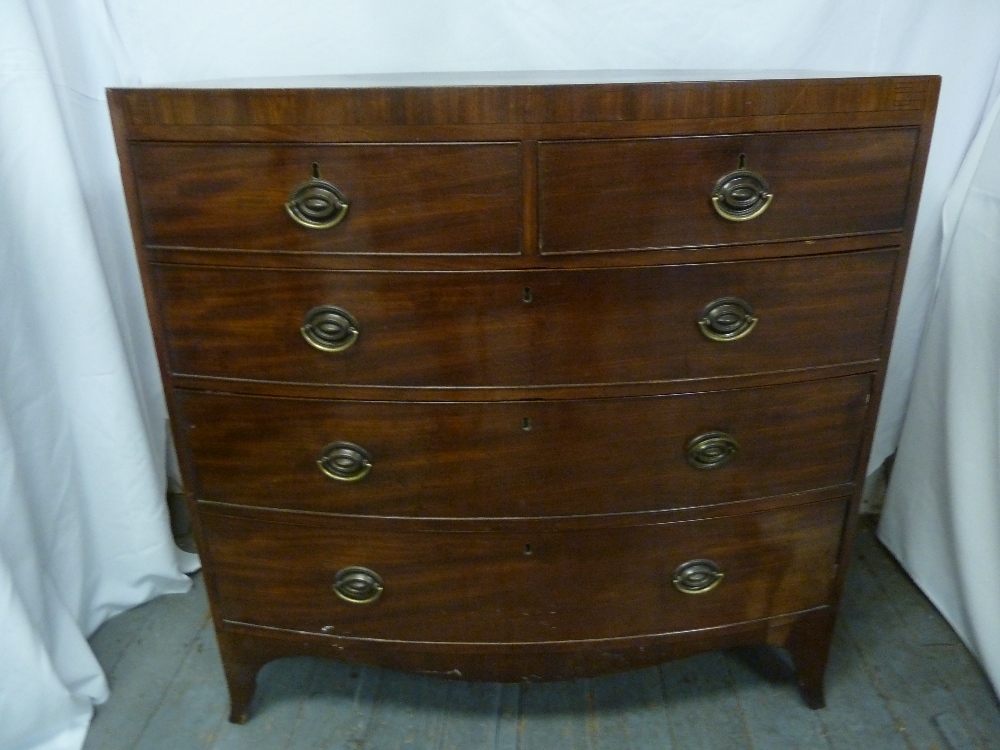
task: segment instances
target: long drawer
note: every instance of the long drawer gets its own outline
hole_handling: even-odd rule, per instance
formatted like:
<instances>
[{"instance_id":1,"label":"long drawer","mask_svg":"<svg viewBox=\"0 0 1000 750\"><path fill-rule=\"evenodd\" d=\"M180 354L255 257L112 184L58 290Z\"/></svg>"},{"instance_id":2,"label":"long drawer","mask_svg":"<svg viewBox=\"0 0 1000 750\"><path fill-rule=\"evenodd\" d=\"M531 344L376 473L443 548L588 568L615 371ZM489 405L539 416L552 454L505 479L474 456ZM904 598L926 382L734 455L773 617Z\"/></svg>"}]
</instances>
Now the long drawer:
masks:
<instances>
[{"instance_id":1,"label":"long drawer","mask_svg":"<svg viewBox=\"0 0 1000 750\"><path fill-rule=\"evenodd\" d=\"M552 142L539 144L539 243L544 253L557 253L736 244L902 230L918 130L898 128L773 134L746 134L726 136ZM712 195L725 195L732 190L737 213L764 210L751 220L726 221L713 207ZM754 193L773 195L764 207L765 198L753 201Z\"/></svg>"},{"instance_id":2,"label":"long drawer","mask_svg":"<svg viewBox=\"0 0 1000 750\"><path fill-rule=\"evenodd\" d=\"M628 637L721 626L804 610L827 603L844 515L844 500L833 500L778 511L670 524L557 531L533 525L493 532L409 531L355 519L336 519L336 523L242 518L205 512L201 521L213 565L218 614L226 621L348 638L447 643L518 643Z\"/></svg>"},{"instance_id":3,"label":"long drawer","mask_svg":"<svg viewBox=\"0 0 1000 750\"><path fill-rule=\"evenodd\" d=\"M870 375L735 391L667 396L554 401L434 403L323 401L237 396L181 391L179 401L196 476L194 491L203 500L308 511L377 516L444 517L520 517L639 512L713 505L834 487L849 488L856 470L871 381Z\"/></svg>"},{"instance_id":4,"label":"long drawer","mask_svg":"<svg viewBox=\"0 0 1000 750\"><path fill-rule=\"evenodd\" d=\"M207 248L241 248L280 251L354 253L417 253L518 254L521 250L521 151L518 143L443 143L435 144L315 144L293 145L265 144L143 144L130 147L135 172L143 237L147 244ZM285 204L301 202L317 223L324 224L340 216L330 203L340 200L348 207L338 223L325 229L297 224ZM333 199L329 188L308 190L317 181L330 183L341 194ZM327 218L315 218L325 210L332 211Z\"/></svg>"},{"instance_id":5,"label":"long drawer","mask_svg":"<svg viewBox=\"0 0 1000 750\"><path fill-rule=\"evenodd\" d=\"M375 272L254 270L164 265L152 266L163 315L171 370L181 374L306 383L406 386L483 387L621 383L730 376L879 359L896 257L895 249L778 260L635 268L480 272ZM343 351L323 351L305 341L304 328L318 343L346 341Z\"/></svg>"}]
</instances>

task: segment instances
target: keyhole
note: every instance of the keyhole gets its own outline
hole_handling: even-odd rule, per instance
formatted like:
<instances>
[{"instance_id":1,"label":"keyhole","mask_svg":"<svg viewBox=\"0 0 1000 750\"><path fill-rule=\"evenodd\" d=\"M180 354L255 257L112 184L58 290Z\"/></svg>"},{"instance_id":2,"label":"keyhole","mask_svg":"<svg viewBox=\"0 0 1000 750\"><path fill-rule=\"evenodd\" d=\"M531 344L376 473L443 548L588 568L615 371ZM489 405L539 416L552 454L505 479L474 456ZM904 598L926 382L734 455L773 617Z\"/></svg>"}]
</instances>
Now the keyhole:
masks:
<instances>
[{"instance_id":1,"label":"keyhole","mask_svg":"<svg viewBox=\"0 0 1000 750\"><path fill-rule=\"evenodd\" d=\"M746 162L746 153L740 153L738 159L738 169L744 169Z\"/></svg>"},{"instance_id":2,"label":"keyhole","mask_svg":"<svg viewBox=\"0 0 1000 750\"><path fill-rule=\"evenodd\" d=\"M533 422L529 417L524 417L522 420L521 427L522 431L529 432L533 430Z\"/></svg>"},{"instance_id":3,"label":"keyhole","mask_svg":"<svg viewBox=\"0 0 1000 750\"><path fill-rule=\"evenodd\" d=\"M312 175L314 179L320 179L320 170L318 162L313 162L311 166L312 171Z\"/></svg>"},{"instance_id":4,"label":"keyhole","mask_svg":"<svg viewBox=\"0 0 1000 750\"><path fill-rule=\"evenodd\" d=\"M533 554L533 550L532 545L529 543L524 545L524 555L529 556Z\"/></svg>"},{"instance_id":5,"label":"keyhole","mask_svg":"<svg viewBox=\"0 0 1000 750\"><path fill-rule=\"evenodd\" d=\"M528 304L533 301L533 295L531 287L524 287L523 292L523 296L522 298L524 303Z\"/></svg>"}]
</instances>

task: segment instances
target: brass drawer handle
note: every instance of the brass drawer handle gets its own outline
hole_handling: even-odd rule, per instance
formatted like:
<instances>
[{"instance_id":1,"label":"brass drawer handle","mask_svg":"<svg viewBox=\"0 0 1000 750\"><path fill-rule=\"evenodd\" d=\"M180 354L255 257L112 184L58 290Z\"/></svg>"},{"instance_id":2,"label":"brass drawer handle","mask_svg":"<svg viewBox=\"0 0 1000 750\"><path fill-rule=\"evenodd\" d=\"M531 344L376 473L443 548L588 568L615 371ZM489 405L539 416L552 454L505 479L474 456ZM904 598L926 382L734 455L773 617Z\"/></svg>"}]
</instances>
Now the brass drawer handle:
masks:
<instances>
[{"instance_id":1,"label":"brass drawer handle","mask_svg":"<svg viewBox=\"0 0 1000 750\"><path fill-rule=\"evenodd\" d=\"M311 309L305 315L300 331L307 342L315 349L326 352L341 352L353 346L360 336L360 326L355 317L348 311L332 305L322 305Z\"/></svg>"},{"instance_id":2,"label":"brass drawer handle","mask_svg":"<svg viewBox=\"0 0 1000 750\"><path fill-rule=\"evenodd\" d=\"M295 188L284 205L287 213L295 222L306 229L321 230L330 228L338 224L346 217L349 207L346 197L335 185L319 178L318 165L313 164L313 178Z\"/></svg>"},{"instance_id":3,"label":"brass drawer handle","mask_svg":"<svg viewBox=\"0 0 1000 750\"><path fill-rule=\"evenodd\" d=\"M720 468L730 462L739 450L740 446L733 436L721 431L713 431L696 436L687 444L686 455L689 464L695 468L707 470Z\"/></svg>"},{"instance_id":4,"label":"brass drawer handle","mask_svg":"<svg viewBox=\"0 0 1000 750\"><path fill-rule=\"evenodd\" d=\"M698 325L701 332L706 338L716 342L729 342L736 341L745 337L754 329L759 319L754 315L754 311L750 304L744 300L732 296L711 301L701 312L698 321Z\"/></svg>"},{"instance_id":5,"label":"brass drawer handle","mask_svg":"<svg viewBox=\"0 0 1000 750\"><path fill-rule=\"evenodd\" d=\"M338 441L329 444L324 448L317 462L319 469L328 477L335 480L347 482L359 481L369 474L373 466L370 454L362 447L353 443L342 441Z\"/></svg>"},{"instance_id":6,"label":"brass drawer handle","mask_svg":"<svg viewBox=\"0 0 1000 750\"><path fill-rule=\"evenodd\" d=\"M769 206L774 196L767 181L760 174L744 169L738 169L721 177L714 186L711 197L714 210L724 219L735 222L749 221L763 214Z\"/></svg>"},{"instance_id":7,"label":"brass drawer handle","mask_svg":"<svg viewBox=\"0 0 1000 750\"><path fill-rule=\"evenodd\" d=\"M384 589L383 579L374 571L360 566L351 566L340 570L336 573L333 588L338 597L347 602L357 604L365 604L372 603L380 597Z\"/></svg>"},{"instance_id":8,"label":"brass drawer handle","mask_svg":"<svg viewBox=\"0 0 1000 750\"><path fill-rule=\"evenodd\" d=\"M718 564L708 559L699 559L685 562L674 571L673 578L673 584L678 591L685 594L702 594L711 591L720 584L724 576Z\"/></svg>"}]
</instances>

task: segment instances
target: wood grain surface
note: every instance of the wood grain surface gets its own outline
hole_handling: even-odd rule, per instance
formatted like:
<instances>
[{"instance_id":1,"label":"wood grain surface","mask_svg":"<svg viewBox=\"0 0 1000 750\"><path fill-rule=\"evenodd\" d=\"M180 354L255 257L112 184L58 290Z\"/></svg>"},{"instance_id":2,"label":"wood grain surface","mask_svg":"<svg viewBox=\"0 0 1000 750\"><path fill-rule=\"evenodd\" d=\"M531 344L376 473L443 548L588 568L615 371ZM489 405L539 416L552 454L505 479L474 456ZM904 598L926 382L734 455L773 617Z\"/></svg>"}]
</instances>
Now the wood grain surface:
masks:
<instances>
[{"instance_id":1,"label":"wood grain surface","mask_svg":"<svg viewBox=\"0 0 1000 750\"><path fill-rule=\"evenodd\" d=\"M716 136L712 137L574 141L539 144L539 245L544 253L557 253L743 244L756 242L893 231L902 228L918 128ZM727 221L716 214L710 199L718 179L742 168L764 177L774 198L762 215L750 221Z\"/></svg>"},{"instance_id":2,"label":"wood grain surface","mask_svg":"<svg viewBox=\"0 0 1000 750\"><path fill-rule=\"evenodd\" d=\"M721 626L792 613L822 605L828 597L845 509L842 498L775 511L684 523L565 531L509 531L486 533L367 530L364 520L252 520L204 512L201 518L212 539L208 551L216 570L220 613L223 620L323 634L335 639L380 639L462 644L504 644L634 637ZM361 565L377 572L384 579L385 593L371 604L346 603L330 590L338 569ZM673 572L683 563L704 558L714 561L725 575L720 585L705 594L682 594L671 584Z\"/></svg>"},{"instance_id":3,"label":"wood grain surface","mask_svg":"<svg viewBox=\"0 0 1000 750\"><path fill-rule=\"evenodd\" d=\"M263 271L156 265L151 270L164 318L171 370L176 373L259 380L350 385L429 386L462 388L684 380L877 360L881 355L896 252L884 250L783 260L640 268L558 271L396 273ZM350 311L360 324L360 338L349 350L335 354L316 351L303 340L300 330L306 311L326 303ZM706 305L725 296L748 301L760 322L745 339L720 344L702 336L697 324Z\"/></svg>"},{"instance_id":4,"label":"wood grain surface","mask_svg":"<svg viewBox=\"0 0 1000 750\"><path fill-rule=\"evenodd\" d=\"M134 144L131 156L137 180L144 241L153 245L212 248L237 248L338 253L518 254L521 250L521 157L519 144L432 144L332 145L319 143L306 145L244 145ZM350 204L346 218L334 227L320 230L298 226L283 207L295 189L312 178L314 163L321 178L338 187Z\"/></svg>"},{"instance_id":5,"label":"wood grain surface","mask_svg":"<svg viewBox=\"0 0 1000 750\"><path fill-rule=\"evenodd\" d=\"M870 375L736 391L656 397L476 403L329 401L242 397L192 392L180 393L185 432L197 475L190 490L201 500L317 512L379 516L476 518L630 513L722 505L837 486L849 492L859 460L859 446L871 383ZM323 448L334 441L355 442L370 453L373 467L362 480L349 482L330 479L316 467ZM696 469L687 462L686 449L693 437L722 430L738 441L740 449L729 463L717 469Z\"/></svg>"}]
</instances>

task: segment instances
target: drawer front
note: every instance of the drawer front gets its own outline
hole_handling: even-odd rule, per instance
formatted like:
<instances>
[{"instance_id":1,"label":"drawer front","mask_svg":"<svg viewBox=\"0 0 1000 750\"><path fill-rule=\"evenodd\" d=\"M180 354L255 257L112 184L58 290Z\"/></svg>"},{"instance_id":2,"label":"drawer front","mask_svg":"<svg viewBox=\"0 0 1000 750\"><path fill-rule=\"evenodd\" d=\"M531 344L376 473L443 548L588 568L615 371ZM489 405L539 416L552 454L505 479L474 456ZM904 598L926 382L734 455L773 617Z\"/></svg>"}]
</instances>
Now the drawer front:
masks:
<instances>
[{"instance_id":1,"label":"drawer front","mask_svg":"<svg viewBox=\"0 0 1000 750\"><path fill-rule=\"evenodd\" d=\"M674 524L564 531L513 530L493 532L403 531L352 519L338 519L335 525L296 525L204 513L202 520L218 598L218 613L225 620L342 637L447 643L518 643L635 636L718 626L794 612L827 603L845 508L842 499L770 512ZM342 600L333 589L335 582L357 568L374 572L382 588L379 598L364 604ZM682 593L672 582L682 564L709 560L701 569L704 584L723 574L713 589L698 594ZM689 565L681 582L691 586L696 578ZM363 586L354 595L372 596L376 586Z\"/></svg>"},{"instance_id":2,"label":"drawer front","mask_svg":"<svg viewBox=\"0 0 1000 750\"><path fill-rule=\"evenodd\" d=\"M488 144L326 145L134 145L131 150L144 240L149 245L342 253L430 253L519 254L522 186L520 145L510 143ZM312 180L314 164L321 179L337 187L349 207L342 221L324 230L300 226L284 207L297 188Z\"/></svg>"},{"instance_id":3,"label":"drawer front","mask_svg":"<svg viewBox=\"0 0 1000 750\"><path fill-rule=\"evenodd\" d=\"M479 387L618 383L701 378L785 370L879 359L896 257L894 249L780 260L637 268L514 272L318 272L220 269L163 265L152 269L164 316L172 372L207 376L310 383L405 386ZM347 350L323 352L307 344L301 331L308 312L328 305L350 314L359 333ZM731 298L743 300L754 325L742 339L714 341L700 329L709 308L720 311Z\"/></svg>"},{"instance_id":4,"label":"drawer front","mask_svg":"<svg viewBox=\"0 0 1000 750\"><path fill-rule=\"evenodd\" d=\"M722 245L902 230L918 131L912 128L673 138L552 142L539 144L539 214L541 250L545 253L554 253ZM711 196L719 178L738 170L742 159L745 168L763 177L774 199L758 217L742 221L725 220L714 210Z\"/></svg>"},{"instance_id":5,"label":"drawer front","mask_svg":"<svg viewBox=\"0 0 1000 750\"><path fill-rule=\"evenodd\" d=\"M194 491L204 500L301 510L377 516L470 517L519 517L637 512L712 505L836 486L850 486L855 473L871 381L868 375L726 392L669 396L557 401L438 403L332 402L180 392L180 403L197 477ZM734 451L705 467L705 451ZM340 469L327 462L347 461Z\"/></svg>"}]
</instances>

